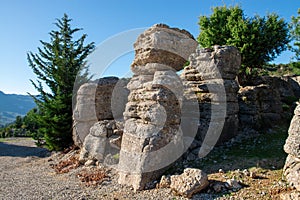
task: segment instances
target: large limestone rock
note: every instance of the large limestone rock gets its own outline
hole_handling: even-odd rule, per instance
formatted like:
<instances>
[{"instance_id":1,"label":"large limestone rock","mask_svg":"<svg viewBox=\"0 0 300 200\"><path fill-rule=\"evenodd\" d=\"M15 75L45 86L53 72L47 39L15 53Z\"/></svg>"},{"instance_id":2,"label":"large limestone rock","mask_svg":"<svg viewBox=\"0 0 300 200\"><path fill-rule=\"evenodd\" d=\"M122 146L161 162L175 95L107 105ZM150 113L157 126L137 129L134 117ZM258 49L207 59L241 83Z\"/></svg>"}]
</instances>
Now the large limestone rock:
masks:
<instances>
[{"instance_id":1,"label":"large limestone rock","mask_svg":"<svg viewBox=\"0 0 300 200\"><path fill-rule=\"evenodd\" d=\"M97 121L106 120L111 120L115 118L121 118L127 101L128 93L129 93L126 87L128 81L124 80L120 80L116 77L106 77L95 81L83 84L78 90L77 95L76 104L73 113L73 119L74 123L73 128L73 137L74 143L81 148L85 138L89 133L90 129Z\"/></svg>"},{"instance_id":2,"label":"large limestone rock","mask_svg":"<svg viewBox=\"0 0 300 200\"><path fill-rule=\"evenodd\" d=\"M170 177L170 188L178 195L184 196L185 197L190 198L194 195L193 194L197 193L206 188L209 184L207 175L201 170L200 169L190 168L186 168L182 174L180 175L174 175Z\"/></svg>"},{"instance_id":3,"label":"large limestone rock","mask_svg":"<svg viewBox=\"0 0 300 200\"><path fill-rule=\"evenodd\" d=\"M79 160L82 164L90 160L103 162L106 155L111 154L116 154L119 152L113 149L120 149L123 130L123 123L113 120L104 120L97 122L90 128L90 132L85 138L83 145L81 149Z\"/></svg>"},{"instance_id":4,"label":"large limestone rock","mask_svg":"<svg viewBox=\"0 0 300 200\"><path fill-rule=\"evenodd\" d=\"M240 129L253 129L258 130L271 128L279 122L286 122L291 116L295 107L295 103L300 97L300 86L297 81L297 77L279 77L264 76L260 77L257 77L255 81L253 81L254 86L249 86L241 87L238 92L239 106L239 111Z\"/></svg>"},{"instance_id":5,"label":"large limestone rock","mask_svg":"<svg viewBox=\"0 0 300 200\"><path fill-rule=\"evenodd\" d=\"M288 182L293 186L300 192L300 105L299 103L294 112L294 114L295 114L291 122L289 130L289 135L284 146L284 149L287 154L288 152L288 156L284 167L284 174L286 177Z\"/></svg>"},{"instance_id":6,"label":"large limestone rock","mask_svg":"<svg viewBox=\"0 0 300 200\"><path fill-rule=\"evenodd\" d=\"M278 90L275 89L265 84L261 84L257 86L248 86L241 88L238 93L239 99L239 116L240 124L241 128L249 128L259 130L259 129L272 127L275 123L281 119L282 108L282 104Z\"/></svg>"},{"instance_id":7,"label":"large limestone rock","mask_svg":"<svg viewBox=\"0 0 300 200\"><path fill-rule=\"evenodd\" d=\"M240 54L236 48L229 46L214 46L212 49L206 48L207 49L199 48L190 57L190 64L186 67L184 69L181 77L185 86L185 98L193 104L195 99L199 105L200 118L196 115L190 115L190 121L198 120L198 132L195 141L196 145L192 145L191 150L199 148L193 152L199 154L199 156L205 156L214 146L217 142L221 143L237 135L238 129L238 104L237 93L239 86L235 79L241 64L241 58ZM200 153L199 150L200 145L201 146ZM183 131L186 132L185 128Z\"/></svg>"},{"instance_id":8,"label":"large limestone rock","mask_svg":"<svg viewBox=\"0 0 300 200\"><path fill-rule=\"evenodd\" d=\"M194 39L192 35L186 31L175 28L171 28L164 24L156 24L150 28L140 35L134 45L134 48L136 53L135 58L132 65L132 70L135 74L141 68L145 69L144 71L154 74L153 73L152 69L148 67L144 68L144 66L148 63L158 63L166 65L168 69L171 67L178 71L182 69L184 65L192 51L196 48L196 44Z\"/></svg>"},{"instance_id":9,"label":"large limestone rock","mask_svg":"<svg viewBox=\"0 0 300 200\"><path fill-rule=\"evenodd\" d=\"M125 122L120 154L119 167L119 183L132 186L136 190L140 190L145 188L147 184L159 177L166 168L180 157L184 150L184 146L180 127L181 109L181 105L183 93L183 89L181 81L176 71L182 69L187 60L188 56L195 50L197 43L190 34L185 31L168 27L168 26L159 24L152 27L139 36L134 46L136 55L131 68L134 74L127 86L130 91L130 93L124 114Z\"/></svg>"}]
</instances>

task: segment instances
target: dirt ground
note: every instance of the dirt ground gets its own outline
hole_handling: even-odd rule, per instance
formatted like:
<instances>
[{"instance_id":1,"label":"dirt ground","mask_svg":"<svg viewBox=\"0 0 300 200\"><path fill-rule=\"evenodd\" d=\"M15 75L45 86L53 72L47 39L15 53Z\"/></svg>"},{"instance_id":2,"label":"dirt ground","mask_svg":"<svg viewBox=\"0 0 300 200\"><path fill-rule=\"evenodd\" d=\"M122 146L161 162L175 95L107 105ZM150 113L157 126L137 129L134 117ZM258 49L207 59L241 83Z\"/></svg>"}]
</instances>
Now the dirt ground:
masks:
<instances>
[{"instance_id":1,"label":"dirt ground","mask_svg":"<svg viewBox=\"0 0 300 200\"><path fill-rule=\"evenodd\" d=\"M67 154L61 153L50 153L46 149L35 147L34 141L28 138L11 138L0 141L0 199L107 199L186 199L174 195L170 189L151 189L139 192L135 192L129 187L122 186L117 183L117 173L112 169L106 171L107 178L97 184L88 184L80 179L80 175L85 171L95 171L97 167L92 167L77 166L73 169L67 170L67 173L56 173L53 166L61 161L68 160L71 156L76 157L78 152L74 151ZM284 155L279 154L274 156L270 156L266 158L253 156L246 153L239 156L239 152L231 152L232 147L220 147L207 158L188 163L179 164L174 171L180 172L185 167L197 167L202 169L209 174L210 187L198 194L194 195L192 199L280 199L280 195L292 191L282 176L282 169L284 162ZM242 188L231 190L214 191L213 187L217 182L222 184L231 179L237 179L242 186ZM253 146L245 150L251 153L252 149L258 150ZM254 174L253 176L245 175L245 170ZM264 141L251 141L251 144L256 142L260 144ZM278 143L279 139L276 144L280 146L284 141ZM242 145L247 148L247 143ZM233 148L240 148L238 145Z\"/></svg>"}]
</instances>

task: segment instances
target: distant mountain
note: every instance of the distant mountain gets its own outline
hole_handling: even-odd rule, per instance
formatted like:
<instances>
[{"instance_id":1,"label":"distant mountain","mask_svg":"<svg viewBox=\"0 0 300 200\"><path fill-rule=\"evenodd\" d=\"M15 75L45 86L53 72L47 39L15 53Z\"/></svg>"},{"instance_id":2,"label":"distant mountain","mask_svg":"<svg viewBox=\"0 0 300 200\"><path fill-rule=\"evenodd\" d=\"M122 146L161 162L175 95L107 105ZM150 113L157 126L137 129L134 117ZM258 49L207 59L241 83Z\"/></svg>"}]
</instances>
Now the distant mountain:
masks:
<instances>
[{"instance_id":1,"label":"distant mountain","mask_svg":"<svg viewBox=\"0 0 300 200\"><path fill-rule=\"evenodd\" d=\"M8 123L13 122L18 115L23 116L30 110L36 106L36 105L31 96L27 95L7 94L6 94L1 91L0 92L0 125L4 125Z\"/></svg>"}]
</instances>

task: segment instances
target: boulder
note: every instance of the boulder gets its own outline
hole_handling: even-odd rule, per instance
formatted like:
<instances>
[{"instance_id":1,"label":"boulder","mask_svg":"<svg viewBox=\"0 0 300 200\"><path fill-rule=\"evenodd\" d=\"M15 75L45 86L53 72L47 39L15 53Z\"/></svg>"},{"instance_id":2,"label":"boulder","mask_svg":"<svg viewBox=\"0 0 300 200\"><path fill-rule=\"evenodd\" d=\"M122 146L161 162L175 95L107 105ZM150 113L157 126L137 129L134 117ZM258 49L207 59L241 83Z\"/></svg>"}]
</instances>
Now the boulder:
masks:
<instances>
[{"instance_id":1,"label":"boulder","mask_svg":"<svg viewBox=\"0 0 300 200\"><path fill-rule=\"evenodd\" d=\"M207 176L202 170L193 168L186 168L183 173L179 175L174 175L170 177L171 181L170 188L178 195L185 196L183 197L191 198L194 194L199 192L204 189L209 185L208 178Z\"/></svg>"},{"instance_id":2,"label":"boulder","mask_svg":"<svg viewBox=\"0 0 300 200\"><path fill-rule=\"evenodd\" d=\"M112 153L112 148L116 149L114 150L115 155L119 150L115 151L121 147L115 144L119 142L114 141L117 140L121 141L122 136L122 126L119 126L120 122L116 122L115 120L104 120L97 122L90 128L90 132L89 133L85 138L80 153L79 160L82 164L90 160L103 162L105 158L105 156ZM114 142L112 145L111 140L112 137Z\"/></svg>"}]
</instances>

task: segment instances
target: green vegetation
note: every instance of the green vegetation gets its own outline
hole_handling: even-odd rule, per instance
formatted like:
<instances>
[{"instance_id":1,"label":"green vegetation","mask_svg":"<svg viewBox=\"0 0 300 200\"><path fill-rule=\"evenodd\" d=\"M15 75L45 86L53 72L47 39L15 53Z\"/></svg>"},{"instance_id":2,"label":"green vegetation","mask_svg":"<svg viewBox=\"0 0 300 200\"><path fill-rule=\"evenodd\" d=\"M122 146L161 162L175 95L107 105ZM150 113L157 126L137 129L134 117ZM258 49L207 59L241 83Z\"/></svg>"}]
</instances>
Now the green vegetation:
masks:
<instances>
[{"instance_id":1,"label":"green vegetation","mask_svg":"<svg viewBox=\"0 0 300 200\"><path fill-rule=\"evenodd\" d=\"M288 24L275 13L269 14L265 17L256 16L251 18L245 16L242 9L238 6L232 7L221 6L223 7L215 7L211 16L200 16L199 23L200 29L200 33L198 37L198 41L202 47L210 47L214 45L231 45L237 47L241 53L242 59L242 64L239 75L240 81L243 85L248 83L241 80L251 80L251 77L258 75L258 69L262 68L267 63L273 60L283 51L287 49L287 44L290 42Z\"/></svg>"},{"instance_id":2,"label":"green vegetation","mask_svg":"<svg viewBox=\"0 0 300 200\"><path fill-rule=\"evenodd\" d=\"M300 76L300 62L291 62L287 64L266 64L261 72L261 74L265 75L280 76Z\"/></svg>"},{"instance_id":3,"label":"green vegetation","mask_svg":"<svg viewBox=\"0 0 300 200\"><path fill-rule=\"evenodd\" d=\"M1 90L0 92L0 125L5 125L14 122L17 116L24 116L28 111L36 106L32 98L28 95L4 94Z\"/></svg>"},{"instance_id":4,"label":"green vegetation","mask_svg":"<svg viewBox=\"0 0 300 200\"><path fill-rule=\"evenodd\" d=\"M33 85L40 95L38 97L33 96L38 108L38 114L34 115L39 127L37 132L33 133L33 138L39 140L45 140L46 147L52 150L60 150L63 148L67 147L73 143L72 136L72 100L73 88L76 79L78 86L89 79L85 58L94 50L94 43L84 44L87 35L83 34L77 41L73 39L74 34L82 29L76 28L71 28L71 19L65 14L61 19L57 19L56 25L58 29L50 32L50 42L41 41L42 47L38 47L38 53L35 54L31 52L27 54L29 65L37 76L37 82L31 81ZM50 92L44 89L44 85L48 86Z\"/></svg>"},{"instance_id":5,"label":"green vegetation","mask_svg":"<svg viewBox=\"0 0 300 200\"><path fill-rule=\"evenodd\" d=\"M294 40L293 46L291 46L289 47L291 51L293 51L295 54L295 59L298 61L300 61L300 7L298 10L298 16L292 16L292 20L289 27L290 28L290 32L293 40Z\"/></svg>"},{"instance_id":6,"label":"green vegetation","mask_svg":"<svg viewBox=\"0 0 300 200\"><path fill-rule=\"evenodd\" d=\"M23 117L19 116L16 117L14 122L1 127L0 130L0 138L13 137L26 137L35 136L38 131L38 126L36 117L38 113L37 114L38 110L35 108L31 110ZM41 141L39 141L38 140L37 145L42 145Z\"/></svg>"},{"instance_id":7,"label":"green vegetation","mask_svg":"<svg viewBox=\"0 0 300 200\"><path fill-rule=\"evenodd\" d=\"M203 170L208 173L216 173L221 168L226 171L230 171L238 169L250 169L254 167L258 167L264 169L282 169L287 155L284 151L283 148L285 141L288 136L288 125L282 125L275 128L272 132L268 133L261 133L258 135L253 134L251 135L241 135L232 142L220 145L214 148L208 155L203 158L190 161L184 164L180 159L175 166L170 168L165 174L170 174L181 173L186 166L198 168Z\"/></svg>"}]
</instances>

